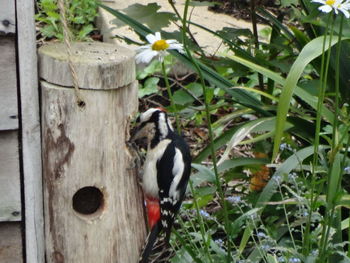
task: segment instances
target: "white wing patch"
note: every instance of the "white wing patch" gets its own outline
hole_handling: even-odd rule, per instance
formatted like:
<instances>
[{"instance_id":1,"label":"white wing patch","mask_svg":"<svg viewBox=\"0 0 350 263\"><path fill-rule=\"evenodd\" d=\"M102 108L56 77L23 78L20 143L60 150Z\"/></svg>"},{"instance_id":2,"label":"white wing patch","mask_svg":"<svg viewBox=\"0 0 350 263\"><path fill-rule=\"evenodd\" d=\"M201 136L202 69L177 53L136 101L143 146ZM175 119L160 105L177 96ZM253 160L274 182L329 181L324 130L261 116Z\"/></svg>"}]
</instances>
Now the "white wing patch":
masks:
<instances>
[{"instance_id":1,"label":"white wing patch","mask_svg":"<svg viewBox=\"0 0 350 263\"><path fill-rule=\"evenodd\" d=\"M174 176L174 177L169 190L169 197L171 197L173 201L174 204L178 201L180 197L179 194L180 194L177 188L183 175L184 169L184 164L183 157L181 151L177 148L175 148L174 164L173 166L172 173Z\"/></svg>"},{"instance_id":2,"label":"white wing patch","mask_svg":"<svg viewBox=\"0 0 350 263\"><path fill-rule=\"evenodd\" d=\"M148 150L144 166L144 170L142 187L144 192L147 196L152 196L150 197L158 198L158 193L159 189L157 179L157 167L156 169L157 162L163 155L167 146L168 146L171 141L169 139L165 139L158 143L158 145L152 149L148 149Z\"/></svg>"},{"instance_id":3,"label":"white wing patch","mask_svg":"<svg viewBox=\"0 0 350 263\"><path fill-rule=\"evenodd\" d=\"M167 121L164 113L161 113L159 116L158 125L160 126L158 127L161 135L161 139L163 139L167 136L169 132L168 130Z\"/></svg>"}]
</instances>

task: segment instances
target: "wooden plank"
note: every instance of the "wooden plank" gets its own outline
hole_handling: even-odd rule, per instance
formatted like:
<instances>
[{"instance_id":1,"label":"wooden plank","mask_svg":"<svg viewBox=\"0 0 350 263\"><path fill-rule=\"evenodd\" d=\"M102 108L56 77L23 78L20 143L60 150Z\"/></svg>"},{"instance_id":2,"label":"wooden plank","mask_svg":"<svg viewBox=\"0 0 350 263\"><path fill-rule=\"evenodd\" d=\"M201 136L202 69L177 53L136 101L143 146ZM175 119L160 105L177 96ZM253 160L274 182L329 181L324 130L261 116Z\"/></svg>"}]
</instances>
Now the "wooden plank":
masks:
<instances>
[{"instance_id":1,"label":"wooden plank","mask_svg":"<svg viewBox=\"0 0 350 263\"><path fill-rule=\"evenodd\" d=\"M45 247L44 238L42 186L41 153L40 123L39 114L39 101L37 71L36 40L35 32L34 9L35 1L21 0L16 0L17 25L18 43L18 66L20 86L20 90L22 133L21 143L22 155L22 164L24 183L25 215L25 237L26 263L44 263L44 253Z\"/></svg>"},{"instance_id":2,"label":"wooden plank","mask_svg":"<svg viewBox=\"0 0 350 263\"><path fill-rule=\"evenodd\" d=\"M0 34L3 33L1 34L15 33L16 28L15 9L15 1L13 0L0 0Z\"/></svg>"},{"instance_id":3,"label":"wooden plank","mask_svg":"<svg viewBox=\"0 0 350 263\"><path fill-rule=\"evenodd\" d=\"M0 263L23 263L23 255L21 231L21 227L20 223L0 223Z\"/></svg>"},{"instance_id":4,"label":"wooden plank","mask_svg":"<svg viewBox=\"0 0 350 263\"><path fill-rule=\"evenodd\" d=\"M18 131L1 131L0 134L0 191L1 195L0 202L0 221L21 221L21 203L20 190L21 188L20 183L19 164L18 141Z\"/></svg>"},{"instance_id":5,"label":"wooden plank","mask_svg":"<svg viewBox=\"0 0 350 263\"><path fill-rule=\"evenodd\" d=\"M16 64L15 37L8 37L0 36L0 48L1 46L0 67L0 130L12 130L18 128L18 117L17 94L17 87Z\"/></svg>"}]
</instances>

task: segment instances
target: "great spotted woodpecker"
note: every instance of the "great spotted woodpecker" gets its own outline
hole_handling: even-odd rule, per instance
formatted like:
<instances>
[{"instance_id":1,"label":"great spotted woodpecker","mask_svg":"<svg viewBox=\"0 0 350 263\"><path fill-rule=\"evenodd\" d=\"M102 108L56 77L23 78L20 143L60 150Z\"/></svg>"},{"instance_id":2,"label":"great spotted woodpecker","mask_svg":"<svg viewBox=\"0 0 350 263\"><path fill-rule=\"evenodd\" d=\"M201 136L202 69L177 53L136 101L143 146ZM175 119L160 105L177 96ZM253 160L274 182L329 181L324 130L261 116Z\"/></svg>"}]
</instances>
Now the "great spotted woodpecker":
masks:
<instances>
[{"instance_id":1,"label":"great spotted woodpecker","mask_svg":"<svg viewBox=\"0 0 350 263\"><path fill-rule=\"evenodd\" d=\"M139 116L137 120L139 127L137 132L132 139L135 140L146 137L148 145L146 159L144 165L142 180L142 186L145 197L150 232L147 238L145 246L141 254L139 263L147 263L149 257L152 253L153 246L161 232L165 233L165 244L168 245L172 226L176 215L179 210L184 197L190 174L191 164L191 158L189 148L184 139L175 132L164 110L160 108L151 108Z\"/></svg>"}]
</instances>

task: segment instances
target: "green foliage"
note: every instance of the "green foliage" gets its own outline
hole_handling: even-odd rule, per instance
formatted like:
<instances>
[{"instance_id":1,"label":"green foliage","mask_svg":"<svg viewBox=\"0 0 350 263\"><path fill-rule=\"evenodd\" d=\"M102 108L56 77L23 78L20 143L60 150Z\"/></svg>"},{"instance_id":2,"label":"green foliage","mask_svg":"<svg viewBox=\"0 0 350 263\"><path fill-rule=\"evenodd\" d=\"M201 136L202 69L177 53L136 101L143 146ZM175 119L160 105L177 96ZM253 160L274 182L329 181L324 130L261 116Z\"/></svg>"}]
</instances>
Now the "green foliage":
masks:
<instances>
[{"instance_id":1,"label":"green foliage","mask_svg":"<svg viewBox=\"0 0 350 263\"><path fill-rule=\"evenodd\" d=\"M349 56L350 22L337 16L325 16L317 10L318 5L309 1L280 0L282 7L293 7L287 19L282 19L260 8L256 11L269 22L270 28L261 33L265 38L256 50L253 40L254 34L248 29L238 29L227 27L215 31L193 22L187 16L189 1L186 1L184 16L174 7L174 15L159 16L159 20L164 26L173 21L180 25L182 33L162 31L162 35L182 41L187 54L169 51L170 55L193 71L190 78L180 80L170 75L173 97L168 97L174 106L170 112L182 116L183 129L202 134L194 143L193 173L188 191L189 198L185 201L177 222L181 227L176 229L171 242L177 254L170 262L303 262L312 263L335 262L350 262L350 228L348 215L350 183L350 161L349 154L350 140L349 91L348 87L350 63ZM122 12L102 6L137 32L142 40L156 29L148 17L161 13L157 4L131 6ZM140 95L159 94L159 87L166 78L160 74L161 70L159 61L154 61L139 74L142 84ZM210 55L197 44L189 30L197 27L221 39L227 50L222 56ZM258 73L262 75L263 87L259 86ZM167 59L167 69L174 64L173 60ZM141 12L140 18L136 20L133 12ZM199 4L192 1L192 8Z\"/></svg>"},{"instance_id":2,"label":"green foliage","mask_svg":"<svg viewBox=\"0 0 350 263\"><path fill-rule=\"evenodd\" d=\"M81 41L90 39L89 35L94 29L94 21L98 14L97 10L98 0L72 0L66 8L66 14L67 22L73 38L75 40ZM38 9L38 13L35 17L40 25L40 31L43 37L48 39L55 38L63 41L63 31L59 9L57 5L57 0L41 0L37 2Z\"/></svg>"},{"instance_id":3,"label":"green foliage","mask_svg":"<svg viewBox=\"0 0 350 263\"><path fill-rule=\"evenodd\" d=\"M159 12L160 6L156 3L150 3L146 5L136 4L132 5L122 10L126 15L133 18L137 18L137 21L143 24L146 24L151 30L158 31L165 27L170 25L171 21L175 21L176 17L173 13L167 12ZM117 26L121 26L126 25L121 20L117 19L113 21Z\"/></svg>"}]
</instances>

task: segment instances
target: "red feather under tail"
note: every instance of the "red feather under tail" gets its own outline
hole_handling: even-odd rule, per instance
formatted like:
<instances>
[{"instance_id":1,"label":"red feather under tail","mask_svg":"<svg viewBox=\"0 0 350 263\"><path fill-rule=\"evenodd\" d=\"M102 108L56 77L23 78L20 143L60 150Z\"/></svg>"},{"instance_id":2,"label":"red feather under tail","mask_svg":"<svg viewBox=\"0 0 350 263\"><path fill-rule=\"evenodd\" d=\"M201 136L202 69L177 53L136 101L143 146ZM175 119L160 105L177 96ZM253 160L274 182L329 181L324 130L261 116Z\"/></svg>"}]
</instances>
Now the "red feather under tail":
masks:
<instances>
[{"instance_id":1,"label":"red feather under tail","mask_svg":"<svg viewBox=\"0 0 350 263\"><path fill-rule=\"evenodd\" d=\"M146 201L146 206L148 218L148 223L151 230L155 224L160 220L160 206L159 201L158 199L146 197L145 199Z\"/></svg>"}]
</instances>

